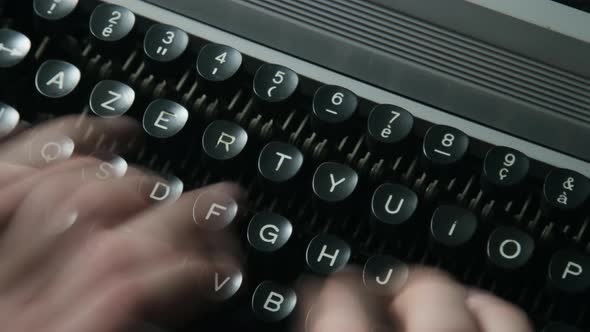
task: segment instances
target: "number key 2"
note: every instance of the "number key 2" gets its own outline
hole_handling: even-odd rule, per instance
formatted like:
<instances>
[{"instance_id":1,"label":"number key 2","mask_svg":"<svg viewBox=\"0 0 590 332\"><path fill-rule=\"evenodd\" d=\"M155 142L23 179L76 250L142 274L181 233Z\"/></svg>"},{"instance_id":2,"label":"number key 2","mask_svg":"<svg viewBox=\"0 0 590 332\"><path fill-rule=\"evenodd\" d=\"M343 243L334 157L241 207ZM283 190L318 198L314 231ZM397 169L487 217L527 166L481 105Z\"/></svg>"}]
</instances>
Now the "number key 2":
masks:
<instances>
[{"instance_id":1,"label":"number key 2","mask_svg":"<svg viewBox=\"0 0 590 332\"><path fill-rule=\"evenodd\" d=\"M436 168L448 170L457 165L464 158L467 153L469 145L469 137L459 130L454 128L442 125L435 125L428 130L424 138L422 156L427 166L432 166Z\"/></svg>"},{"instance_id":2,"label":"number key 2","mask_svg":"<svg viewBox=\"0 0 590 332\"><path fill-rule=\"evenodd\" d=\"M131 11L126 8L120 6L109 4L102 4L96 7L91 16L89 25L90 31L93 37L98 40L107 43L117 42L127 37L133 29L136 21L135 16Z\"/></svg>"}]
</instances>

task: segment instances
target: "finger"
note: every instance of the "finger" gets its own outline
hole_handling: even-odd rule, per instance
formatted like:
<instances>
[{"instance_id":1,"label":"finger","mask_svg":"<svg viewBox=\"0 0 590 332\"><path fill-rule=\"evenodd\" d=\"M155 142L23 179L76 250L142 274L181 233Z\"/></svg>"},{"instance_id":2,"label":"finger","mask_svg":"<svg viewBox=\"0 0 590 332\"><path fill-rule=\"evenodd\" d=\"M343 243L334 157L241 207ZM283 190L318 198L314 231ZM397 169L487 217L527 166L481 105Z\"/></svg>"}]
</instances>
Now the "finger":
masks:
<instances>
[{"instance_id":1,"label":"finger","mask_svg":"<svg viewBox=\"0 0 590 332\"><path fill-rule=\"evenodd\" d=\"M30 130L3 144L0 148L0 161L21 165L36 167L42 167L68 159L75 154L89 154L98 150L105 150L123 152L129 148L129 143L133 142L139 131L139 127L135 121L129 118L104 119L88 117L84 115L78 116L69 116L52 121Z\"/></svg>"},{"instance_id":2,"label":"finger","mask_svg":"<svg viewBox=\"0 0 590 332\"><path fill-rule=\"evenodd\" d=\"M449 276L440 271L428 268L415 268L410 274L407 284L393 300L389 309L395 321L401 325L404 332L421 332L425 331L434 332L479 332L478 324L465 302L467 291L463 286L457 283Z\"/></svg>"},{"instance_id":3,"label":"finger","mask_svg":"<svg viewBox=\"0 0 590 332\"><path fill-rule=\"evenodd\" d=\"M181 249L187 245L193 250L197 244L202 250L207 248L206 244L197 235L207 233L203 240L213 244L217 241L222 241L226 235L222 232L215 232L226 227L238 217L239 205L245 195L238 185L231 183L219 183L214 185L185 193L174 203L158 206L137 216L125 224L129 230L143 234L148 234L161 242L176 246ZM218 249L222 243L218 243L209 249Z\"/></svg>"},{"instance_id":4,"label":"finger","mask_svg":"<svg viewBox=\"0 0 590 332\"><path fill-rule=\"evenodd\" d=\"M88 179L101 175L103 179L109 175L123 176L127 170L127 164L122 158L114 157L107 161L99 160L93 157L83 157L37 171L19 181L9 185L0 190L0 225L5 226L20 205L30 192L41 183L50 179L51 183L45 186L45 191L38 194L39 202L42 203L48 202L48 199L55 198L54 191L60 191L65 194L67 194L60 182L67 178L71 180L67 182L73 187L79 182L72 182L73 179L81 180Z\"/></svg>"},{"instance_id":5,"label":"finger","mask_svg":"<svg viewBox=\"0 0 590 332\"><path fill-rule=\"evenodd\" d=\"M108 320L107 325L117 327L126 327L142 316L148 316L151 321L161 322L171 320L179 321L203 312L211 303L207 300L210 289L210 282L213 278L215 272L235 269L235 261L231 259L219 259L213 263L205 259L192 258L187 260L183 259L178 259L151 266L146 270L114 279L106 280L101 284L94 284L90 289L96 290L84 294L72 300L80 305L73 305L71 300L56 316L61 318L63 314L72 318L65 324L58 324L56 331L105 331L102 320ZM118 311L116 315L110 315L114 307ZM96 303L89 307L86 303ZM96 326L102 329L96 330Z\"/></svg>"},{"instance_id":6,"label":"finger","mask_svg":"<svg viewBox=\"0 0 590 332\"><path fill-rule=\"evenodd\" d=\"M60 240L58 236L78 220L78 212L74 209L64 209L59 207L66 202L79 199L71 196L86 187L97 188L97 184L104 181L89 177L83 178L79 170L74 172L66 172L43 180L33 188L22 200L2 239L5 245L11 248L10 253L2 253L4 264L7 268L0 274L0 280L4 281L4 285L10 284L12 280L18 280L19 275L33 276L32 270L40 268L39 263L51 260L54 252L55 243ZM134 179L139 177L139 170L131 169L130 177L119 179L122 184L133 183ZM125 200L120 200L118 210L129 211L130 206L125 204ZM101 202L101 195L105 195L105 189L102 193L95 193L94 199ZM132 204L137 201L131 194L125 197ZM102 164L96 164L86 169L97 168ZM123 199L122 195L114 195L120 199ZM90 193L86 192L85 197L89 197ZM94 161L90 160L88 164L92 165ZM86 163L78 163L78 165L86 165ZM101 212L94 215L99 217Z\"/></svg>"},{"instance_id":7,"label":"finger","mask_svg":"<svg viewBox=\"0 0 590 332\"><path fill-rule=\"evenodd\" d=\"M493 295L480 290L470 290L466 300L467 307L473 312L482 332L533 332L532 326L525 313L519 308L510 303L500 299Z\"/></svg>"},{"instance_id":8,"label":"finger","mask_svg":"<svg viewBox=\"0 0 590 332\"><path fill-rule=\"evenodd\" d=\"M312 332L370 332L372 327L378 320L376 300L370 296L360 284L360 275L354 271L350 270L339 274L327 280L322 286L316 299L311 301L304 299L305 307L305 331ZM306 297L310 296L309 291L304 288L302 292L307 293ZM317 288L312 286L311 292L315 288Z\"/></svg>"},{"instance_id":9,"label":"finger","mask_svg":"<svg viewBox=\"0 0 590 332\"><path fill-rule=\"evenodd\" d=\"M91 158L80 158L74 160L38 171L34 173L30 176L26 177L21 180L6 186L0 190L0 225L5 226L15 213L22 202L33 189L49 179L53 179L54 186L59 187L59 183L55 179L56 177L63 176L69 177L73 174L80 175L83 168L98 164L98 160ZM50 198L52 188L48 186L47 190Z\"/></svg>"},{"instance_id":10,"label":"finger","mask_svg":"<svg viewBox=\"0 0 590 332\"><path fill-rule=\"evenodd\" d=\"M29 166L23 165L13 164L15 163L0 162L0 169L1 173L0 178L0 188L5 187L23 178L27 175L31 174L38 169Z\"/></svg>"}]
</instances>

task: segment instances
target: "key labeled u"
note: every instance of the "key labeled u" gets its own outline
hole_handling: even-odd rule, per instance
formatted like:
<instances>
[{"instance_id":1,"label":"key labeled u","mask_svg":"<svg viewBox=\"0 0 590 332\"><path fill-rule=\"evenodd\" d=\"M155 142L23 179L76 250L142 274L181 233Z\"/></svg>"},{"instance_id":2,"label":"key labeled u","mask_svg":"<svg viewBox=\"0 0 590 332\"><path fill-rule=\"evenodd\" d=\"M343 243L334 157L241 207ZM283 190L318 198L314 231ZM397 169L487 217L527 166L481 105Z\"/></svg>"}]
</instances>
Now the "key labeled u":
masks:
<instances>
[{"instance_id":1,"label":"key labeled u","mask_svg":"<svg viewBox=\"0 0 590 332\"><path fill-rule=\"evenodd\" d=\"M392 209L392 205L393 195L389 195L388 199L386 203L385 208L386 212L393 215L398 214L401 210L405 201L404 197L400 199L397 205L394 209Z\"/></svg>"}]
</instances>

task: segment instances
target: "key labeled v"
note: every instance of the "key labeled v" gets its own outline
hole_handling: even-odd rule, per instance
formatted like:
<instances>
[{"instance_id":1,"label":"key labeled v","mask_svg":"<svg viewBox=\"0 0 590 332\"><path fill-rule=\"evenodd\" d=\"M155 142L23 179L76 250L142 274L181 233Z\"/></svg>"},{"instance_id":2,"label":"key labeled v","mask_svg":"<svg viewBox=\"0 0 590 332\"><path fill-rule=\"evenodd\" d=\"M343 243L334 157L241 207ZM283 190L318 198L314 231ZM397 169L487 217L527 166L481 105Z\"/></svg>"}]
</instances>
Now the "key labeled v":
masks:
<instances>
[{"instance_id":1,"label":"key labeled v","mask_svg":"<svg viewBox=\"0 0 590 332\"><path fill-rule=\"evenodd\" d=\"M216 271L215 276L215 292L219 292L231 279L231 277L229 276L224 279L220 284L219 279L219 275Z\"/></svg>"}]
</instances>

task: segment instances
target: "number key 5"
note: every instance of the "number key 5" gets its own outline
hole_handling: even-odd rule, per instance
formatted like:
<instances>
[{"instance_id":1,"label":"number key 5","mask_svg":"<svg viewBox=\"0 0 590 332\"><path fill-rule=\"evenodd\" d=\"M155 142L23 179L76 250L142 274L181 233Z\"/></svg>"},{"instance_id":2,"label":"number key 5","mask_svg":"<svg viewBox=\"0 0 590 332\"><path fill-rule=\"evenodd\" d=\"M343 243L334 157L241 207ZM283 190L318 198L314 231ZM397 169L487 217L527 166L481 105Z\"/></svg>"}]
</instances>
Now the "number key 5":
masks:
<instances>
[{"instance_id":1,"label":"number key 5","mask_svg":"<svg viewBox=\"0 0 590 332\"><path fill-rule=\"evenodd\" d=\"M284 102L291 98L295 93L299 84L299 78L297 74L290 69L283 66L272 64L264 64L256 72L253 85L255 95L261 100L270 103L279 103Z\"/></svg>"}]
</instances>

